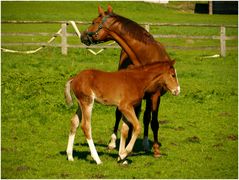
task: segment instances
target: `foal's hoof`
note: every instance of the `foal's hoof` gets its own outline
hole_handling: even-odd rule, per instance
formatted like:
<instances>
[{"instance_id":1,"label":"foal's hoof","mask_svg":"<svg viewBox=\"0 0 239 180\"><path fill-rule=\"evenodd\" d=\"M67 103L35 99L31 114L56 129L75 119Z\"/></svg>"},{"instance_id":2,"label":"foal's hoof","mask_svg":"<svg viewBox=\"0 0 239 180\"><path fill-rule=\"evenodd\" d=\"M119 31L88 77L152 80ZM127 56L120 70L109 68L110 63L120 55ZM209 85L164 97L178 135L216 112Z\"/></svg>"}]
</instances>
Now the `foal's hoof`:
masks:
<instances>
[{"instance_id":1,"label":"foal's hoof","mask_svg":"<svg viewBox=\"0 0 239 180\"><path fill-rule=\"evenodd\" d=\"M123 165L128 165L128 160L126 158L122 159L119 157L118 158L117 163Z\"/></svg>"},{"instance_id":2,"label":"foal's hoof","mask_svg":"<svg viewBox=\"0 0 239 180\"><path fill-rule=\"evenodd\" d=\"M163 155L155 153L154 152L154 157L157 158L161 157Z\"/></svg>"},{"instance_id":3,"label":"foal's hoof","mask_svg":"<svg viewBox=\"0 0 239 180\"><path fill-rule=\"evenodd\" d=\"M113 150L117 147L109 144L108 146L108 150Z\"/></svg>"},{"instance_id":4,"label":"foal's hoof","mask_svg":"<svg viewBox=\"0 0 239 180\"><path fill-rule=\"evenodd\" d=\"M67 157L68 161L74 161L73 157L68 157L68 159Z\"/></svg>"},{"instance_id":5,"label":"foal's hoof","mask_svg":"<svg viewBox=\"0 0 239 180\"><path fill-rule=\"evenodd\" d=\"M111 140L109 142L108 149L111 150L115 149L116 147L116 140L117 138L115 134L113 133L111 136Z\"/></svg>"}]
</instances>

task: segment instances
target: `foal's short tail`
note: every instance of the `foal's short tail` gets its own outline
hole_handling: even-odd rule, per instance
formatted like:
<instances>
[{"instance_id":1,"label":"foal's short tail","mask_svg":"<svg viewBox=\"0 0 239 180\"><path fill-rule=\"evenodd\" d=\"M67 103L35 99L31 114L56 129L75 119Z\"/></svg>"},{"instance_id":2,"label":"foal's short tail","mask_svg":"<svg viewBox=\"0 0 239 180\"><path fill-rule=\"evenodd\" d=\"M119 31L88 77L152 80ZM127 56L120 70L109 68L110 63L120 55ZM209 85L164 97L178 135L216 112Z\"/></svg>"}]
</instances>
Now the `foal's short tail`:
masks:
<instances>
[{"instance_id":1,"label":"foal's short tail","mask_svg":"<svg viewBox=\"0 0 239 180\"><path fill-rule=\"evenodd\" d=\"M66 103L70 106L71 106L73 105L73 101L71 95L71 83L73 79L71 79L68 81L67 82L65 86L65 91L64 91Z\"/></svg>"}]
</instances>

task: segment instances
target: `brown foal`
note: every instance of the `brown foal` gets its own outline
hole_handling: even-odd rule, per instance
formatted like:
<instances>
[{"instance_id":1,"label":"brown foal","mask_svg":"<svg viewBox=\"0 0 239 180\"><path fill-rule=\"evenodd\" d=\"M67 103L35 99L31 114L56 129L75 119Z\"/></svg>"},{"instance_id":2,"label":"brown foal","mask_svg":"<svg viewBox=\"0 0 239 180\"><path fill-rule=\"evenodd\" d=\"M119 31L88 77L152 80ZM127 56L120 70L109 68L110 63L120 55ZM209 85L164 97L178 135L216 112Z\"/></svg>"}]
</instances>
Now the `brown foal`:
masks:
<instances>
[{"instance_id":1,"label":"brown foal","mask_svg":"<svg viewBox=\"0 0 239 180\"><path fill-rule=\"evenodd\" d=\"M140 132L141 127L134 111L134 107L140 103L145 93L152 93L157 91L159 87L163 87L174 95L178 95L180 92L180 87L177 78L176 71L173 66L175 61L166 62L159 62L139 67L134 67L130 69L126 69L115 72L105 72L97 70L86 70L82 71L77 75L69 80L66 84L65 95L67 104L72 104L72 98L70 93L71 89L74 93L78 101L79 107L76 114L71 121L71 127L68 144L67 151L68 160L73 161L73 146L75 134L81 119L81 126L89 146L91 153L91 155L98 165L102 162L100 159L94 145L91 132L91 116L94 100L105 105L113 105L118 107L118 108L126 118L121 129L121 136L119 152L119 158L124 160L132 150L135 142ZM127 124L131 123L133 130L132 137L128 145L125 148L125 143L128 133L129 128Z\"/></svg>"}]
</instances>

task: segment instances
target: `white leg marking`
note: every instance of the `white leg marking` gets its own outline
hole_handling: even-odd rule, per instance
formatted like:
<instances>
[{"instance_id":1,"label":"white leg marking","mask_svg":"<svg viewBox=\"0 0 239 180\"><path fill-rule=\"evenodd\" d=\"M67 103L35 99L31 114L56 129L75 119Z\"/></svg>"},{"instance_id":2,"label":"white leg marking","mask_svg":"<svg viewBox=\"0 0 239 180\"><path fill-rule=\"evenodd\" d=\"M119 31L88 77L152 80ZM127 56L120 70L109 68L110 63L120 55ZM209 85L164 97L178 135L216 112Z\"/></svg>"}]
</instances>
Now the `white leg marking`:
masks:
<instances>
[{"instance_id":1,"label":"white leg marking","mask_svg":"<svg viewBox=\"0 0 239 180\"><path fill-rule=\"evenodd\" d=\"M74 142L75 134L70 134L69 136L67 150L67 156L69 161L74 161L73 156L73 146Z\"/></svg>"},{"instance_id":2,"label":"white leg marking","mask_svg":"<svg viewBox=\"0 0 239 180\"><path fill-rule=\"evenodd\" d=\"M96 161L97 164L101 164L102 163L99 157L94 144L92 139L87 139L88 144L90 149L92 158Z\"/></svg>"},{"instance_id":3,"label":"white leg marking","mask_svg":"<svg viewBox=\"0 0 239 180\"><path fill-rule=\"evenodd\" d=\"M114 133L111 135L111 139L110 142L108 146L109 149L115 149L116 147L116 140L117 138L115 134Z\"/></svg>"}]
</instances>

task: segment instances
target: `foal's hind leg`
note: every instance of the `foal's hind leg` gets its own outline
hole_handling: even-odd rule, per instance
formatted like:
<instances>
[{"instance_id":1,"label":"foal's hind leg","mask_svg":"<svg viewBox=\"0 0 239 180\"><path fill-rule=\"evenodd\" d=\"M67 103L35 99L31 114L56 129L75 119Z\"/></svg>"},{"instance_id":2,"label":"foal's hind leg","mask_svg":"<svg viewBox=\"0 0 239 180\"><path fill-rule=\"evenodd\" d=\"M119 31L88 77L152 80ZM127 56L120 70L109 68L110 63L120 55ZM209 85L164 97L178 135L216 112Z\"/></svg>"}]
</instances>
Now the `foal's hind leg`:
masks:
<instances>
[{"instance_id":1,"label":"foal's hind leg","mask_svg":"<svg viewBox=\"0 0 239 180\"><path fill-rule=\"evenodd\" d=\"M92 158L96 161L97 164L101 164L102 163L99 157L97 152L92 138L91 127L91 115L94 102L92 98L91 103L86 102L88 103L81 102L82 118L81 127L83 131L85 136L90 149L91 154Z\"/></svg>"},{"instance_id":2,"label":"foal's hind leg","mask_svg":"<svg viewBox=\"0 0 239 180\"><path fill-rule=\"evenodd\" d=\"M78 109L76 113L71 120L71 127L68 141L67 152L66 150L67 154L67 157L69 161L74 161L73 156L73 150L74 140L77 128L78 128L79 124L79 119L81 119L81 112L79 106Z\"/></svg>"}]
</instances>

